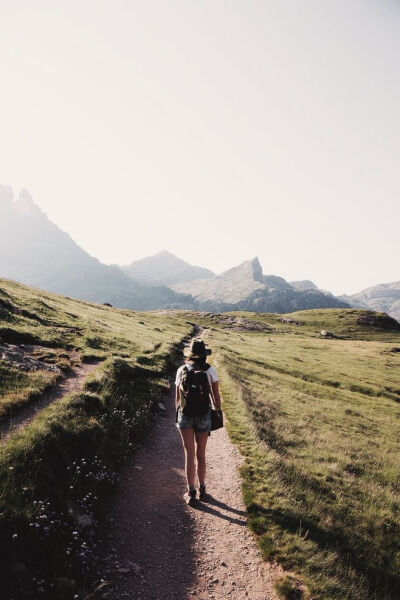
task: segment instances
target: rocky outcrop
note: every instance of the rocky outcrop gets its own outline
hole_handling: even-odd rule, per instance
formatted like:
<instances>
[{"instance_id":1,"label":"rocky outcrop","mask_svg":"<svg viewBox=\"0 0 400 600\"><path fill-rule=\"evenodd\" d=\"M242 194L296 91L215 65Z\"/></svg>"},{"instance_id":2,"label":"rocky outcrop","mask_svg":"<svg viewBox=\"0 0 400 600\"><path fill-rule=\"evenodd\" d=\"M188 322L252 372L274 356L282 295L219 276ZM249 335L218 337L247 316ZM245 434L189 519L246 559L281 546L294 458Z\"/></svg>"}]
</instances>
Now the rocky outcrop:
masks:
<instances>
[{"instance_id":1,"label":"rocky outcrop","mask_svg":"<svg viewBox=\"0 0 400 600\"><path fill-rule=\"evenodd\" d=\"M22 345L4 344L0 342L0 360L10 364L19 371L47 371L59 374L61 377L62 371L58 366L44 362L33 355L30 349L29 350Z\"/></svg>"},{"instance_id":2,"label":"rocky outcrop","mask_svg":"<svg viewBox=\"0 0 400 600\"><path fill-rule=\"evenodd\" d=\"M357 320L357 325L376 328L384 330L393 331L400 331L400 323L395 319L391 317L385 313L375 313L367 312L359 316Z\"/></svg>"}]
</instances>

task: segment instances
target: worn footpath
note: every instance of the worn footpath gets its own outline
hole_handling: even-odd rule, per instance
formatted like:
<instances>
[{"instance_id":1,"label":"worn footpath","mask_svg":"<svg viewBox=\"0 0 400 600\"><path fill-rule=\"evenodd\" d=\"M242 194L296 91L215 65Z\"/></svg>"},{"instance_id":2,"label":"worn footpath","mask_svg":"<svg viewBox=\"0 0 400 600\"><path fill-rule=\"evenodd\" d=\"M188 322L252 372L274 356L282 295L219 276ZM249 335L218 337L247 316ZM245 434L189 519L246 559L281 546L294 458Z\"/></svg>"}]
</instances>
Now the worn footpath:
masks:
<instances>
[{"instance_id":1,"label":"worn footpath","mask_svg":"<svg viewBox=\"0 0 400 600\"><path fill-rule=\"evenodd\" d=\"M183 452L179 434L174 424L174 387L172 383L170 393L163 398L165 408L157 419L146 442L127 463L123 470L106 526L99 544L103 551L98 573L108 581L103 596L115 600L126 598L138 600L154 600L228 598L235 600L273 600L272 582L279 572L277 567L263 563L252 535L247 528L246 515L242 499L238 467L241 461L239 454L230 442L225 429L212 433L207 448L207 487L209 496L206 502L188 508L181 497L185 489Z\"/></svg>"},{"instance_id":2,"label":"worn footpath","mask_svg":"<svg viewBox=\"0 0 400 600\"><path fill-rule=\"evenodd\" d=\"M0 444L5 444L8 440L10 435L21 429L30 423L37 415L40 412L50 404L59 400L70 394L82 391L83 385L85 380L97 367L100 361L94 361L91 363L82 363L75 366L68 375L64 377L43 394L41 397L16 411L16 416L5 419L0 425Z\"/></svg>"}]
</instances>

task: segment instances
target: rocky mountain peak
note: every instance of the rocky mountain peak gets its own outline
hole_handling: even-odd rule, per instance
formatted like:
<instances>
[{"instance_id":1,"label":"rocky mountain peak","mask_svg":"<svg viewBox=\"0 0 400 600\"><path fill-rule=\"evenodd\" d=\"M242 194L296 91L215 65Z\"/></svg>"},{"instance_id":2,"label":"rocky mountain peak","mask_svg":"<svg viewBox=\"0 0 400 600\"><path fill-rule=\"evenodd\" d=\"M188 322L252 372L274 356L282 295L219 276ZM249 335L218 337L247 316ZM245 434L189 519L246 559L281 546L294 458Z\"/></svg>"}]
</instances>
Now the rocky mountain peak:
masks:
<instances>
[{"instance_id":1,"label":"rocky mountain peak","mask_svg":"<svg viewBox=\"0 0 400 600\"><path fill-rule=\"evenodd\" d=\"M17 213L24 216L44 216L44 214L38 206L34 202L30 194L26 189L22 189L19 194L18 197L14 203L14 208Z\"/></svg>"},{"instance_id":2,"label":"rocky mountain peak","mask_svg":"<svg viewBox=\"0 0 400 600\"><path fill-rule=\"evenodd\" d=\"M255 281L263 282L263 274L262 267L257 256L250 261L250 264L253 271L253 276Z\"/></svg>"},{"instance_id":3,"label":"rocky mountain peak","mask_svg":"<svg viewBox=\"0 0 400 600\"><path fill-rule=\"evenodd\" d=\"M236 266L229 269L223 272L219 277L225 280L230 280L247 277L249 280L262 282L263 274L261 265L258 258L257 257L245 261Z\"/></svg>"},{"instance_id":4,"label":"rocky mountain peak","mask_svg":"<svg viewBox=\"0 0 400 600\"><path fill-rule=\"evenodd\" d=\"M155 285L170 285L190 281L197 279L206 279L214 276L214 273L208 269L191 265L168 251L164 250L154 255L135 261L129 265L121 268L124 273L137 282Z\"/></svg>"},{"instance_id":5,"label":"rocky mountain peak","mask_svg":"<svg viewBox=\"0 0 400 600\"><path fill-rule=\"evenodd\" d=\"M167 250L163 250L159 252L154 256L169 258L170 259L180 260L172 253Z\"/></svg>"}]
</instances>

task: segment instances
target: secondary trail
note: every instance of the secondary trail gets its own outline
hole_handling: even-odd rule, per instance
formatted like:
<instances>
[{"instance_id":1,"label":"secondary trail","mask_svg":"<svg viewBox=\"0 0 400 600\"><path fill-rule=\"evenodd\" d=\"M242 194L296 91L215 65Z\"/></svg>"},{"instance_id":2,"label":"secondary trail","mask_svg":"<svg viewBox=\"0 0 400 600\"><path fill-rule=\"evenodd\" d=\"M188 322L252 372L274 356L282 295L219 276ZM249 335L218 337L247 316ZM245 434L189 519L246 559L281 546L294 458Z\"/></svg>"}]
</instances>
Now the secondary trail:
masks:
<instances>
[{"instance_id":1,"label":"secondary trail","mask_svg":"<svg viewBox=\"0 0 400 600\"><path fill-rule=\"evenodd\" d=\"M81 363L75 366L70 373L55 384L38 399L19 409L15 416L11 417L0 424L0 444L4 444L8 440L9 436L27 425L47 406L71 393L76 393L82 390L85 379L98 365L100 361L96 361L89 363Z\"/></svg>"},{"instance_id":2,"label":"secondary trail","mask_svg":"<svg viewBox=\"0 0 400 600\"><path fill-rule=\"evenodd\" d=\"M272 590L272 582L278 574L279 568L262 561L252 535L248 529L245 509L242 499L240 478L237 469L241 462L240 455L230 442L225 429L212 433L207 448L208 473L207 478L208 501L189 508L181 498L185 489L184 458L180 437L175 425L174 397L175 387L171 381L170 392L163 397L165 408L159 416L146 442L127 463L121 473L120 481L112 504L108 522L103 530L99 545L102 554L99 566L99 576L107 580L104 597L114 600L130 599L141 600L183 600L195 597L200 600L226 598L234 600L272 600L276 598Z\"/></svg>"}]
</instances>

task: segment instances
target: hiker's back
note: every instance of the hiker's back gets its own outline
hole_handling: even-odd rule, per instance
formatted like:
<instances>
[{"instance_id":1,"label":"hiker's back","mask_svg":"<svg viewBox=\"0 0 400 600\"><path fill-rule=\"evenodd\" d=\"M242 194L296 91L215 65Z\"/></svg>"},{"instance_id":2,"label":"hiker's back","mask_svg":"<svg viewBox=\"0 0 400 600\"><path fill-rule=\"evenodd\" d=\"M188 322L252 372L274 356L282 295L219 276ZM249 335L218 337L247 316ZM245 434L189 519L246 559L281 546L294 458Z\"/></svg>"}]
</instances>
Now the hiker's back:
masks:
<instances>
[{"instance_id":1,"label":"hiker's back","mask_svg":"<svg viewBox=\"0 0 400 600\"><path fill-rule=\"evenodd\" d=\"M207 375L207 371L211 366L206 363L195 363L189 368L187 364L183 368L179 388L180 400L180 404L183 414L190 416L200 416L206 414L210 407L210 388L209 379Z\"/></svg>"}]
</instances>

